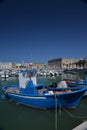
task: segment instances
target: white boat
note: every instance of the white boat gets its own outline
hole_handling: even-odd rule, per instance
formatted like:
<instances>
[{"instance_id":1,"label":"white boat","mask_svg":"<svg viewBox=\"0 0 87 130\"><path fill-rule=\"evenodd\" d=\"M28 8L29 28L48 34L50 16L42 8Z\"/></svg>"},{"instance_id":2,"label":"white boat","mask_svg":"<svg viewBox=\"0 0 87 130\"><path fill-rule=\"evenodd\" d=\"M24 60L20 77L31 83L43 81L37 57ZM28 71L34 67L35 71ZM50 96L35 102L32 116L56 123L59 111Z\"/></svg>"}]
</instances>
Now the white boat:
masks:
<instances>
[{"instance_id":1,"label":"white boat","mask_svg":"<svg viewBox=\"0 0 87 130\"><path fill-rule=\"evenodd\" d=\"M9 74L7 72L3 71L0 72L0 77L3 78L8 78L9 76Z\"/></svg>"}]
</instances>

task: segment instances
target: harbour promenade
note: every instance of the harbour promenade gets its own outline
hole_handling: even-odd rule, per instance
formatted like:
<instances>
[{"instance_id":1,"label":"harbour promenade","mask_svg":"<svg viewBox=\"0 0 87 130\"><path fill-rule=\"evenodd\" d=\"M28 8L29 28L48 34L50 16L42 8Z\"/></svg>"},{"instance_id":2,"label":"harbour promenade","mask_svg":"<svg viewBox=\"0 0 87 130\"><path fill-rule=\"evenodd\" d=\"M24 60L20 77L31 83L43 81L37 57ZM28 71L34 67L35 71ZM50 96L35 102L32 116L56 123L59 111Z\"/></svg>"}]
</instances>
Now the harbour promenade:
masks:
<instances>
[{"instance_id":1,"label":"harbour promenade","mask_svg":"<svg viewBox=\"0 0 87 130\"><path fill-rule=\"evenodd\" d=\"M87 120L85 121L73 129L71 130L87 130Z\"/></svg>"}]
</instances>

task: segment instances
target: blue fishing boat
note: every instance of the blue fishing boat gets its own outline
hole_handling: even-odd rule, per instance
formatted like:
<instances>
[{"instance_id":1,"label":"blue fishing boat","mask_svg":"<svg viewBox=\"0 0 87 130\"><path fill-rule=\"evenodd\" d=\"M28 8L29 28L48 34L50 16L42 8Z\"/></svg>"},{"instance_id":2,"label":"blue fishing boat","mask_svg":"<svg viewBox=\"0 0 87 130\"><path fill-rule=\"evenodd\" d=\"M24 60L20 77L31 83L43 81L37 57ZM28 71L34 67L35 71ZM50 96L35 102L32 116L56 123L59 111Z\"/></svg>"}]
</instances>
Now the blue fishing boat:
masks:
<instances>
[{"instance_id":1,"label":"blue fishing boat","mask_svg":"<svg viewBox=\"0 0 87 130\"><path fill-rule=\"evenodd\" d=\"M84 94L87 90L87 88L82 87L76 88L57 88L57 85L55 88L51 86L52 87L48 87L43 84L37 84L37 71L35 70L24 70L26 71L21 71L19 74L19 85L3 86L2 89L5 95L9 98L10 98L15 101L22 104L33 107L44 109L48 109L55 108L55 104L57 107L61 107L72 108L76 108L82 98Z\"/></svg>"}]
</instances>

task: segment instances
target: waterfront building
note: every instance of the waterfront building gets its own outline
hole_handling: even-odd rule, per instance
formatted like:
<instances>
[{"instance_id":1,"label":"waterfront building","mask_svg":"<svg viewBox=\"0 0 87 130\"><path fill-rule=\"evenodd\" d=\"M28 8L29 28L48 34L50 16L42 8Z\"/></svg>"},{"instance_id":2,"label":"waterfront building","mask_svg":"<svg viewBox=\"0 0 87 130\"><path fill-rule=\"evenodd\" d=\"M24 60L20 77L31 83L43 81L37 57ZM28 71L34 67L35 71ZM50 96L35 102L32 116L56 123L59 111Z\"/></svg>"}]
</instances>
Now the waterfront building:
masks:
<instances>
[{"instance_id":1,"label":"waterfront building","mask_svg":"<svg viewBox=\"0 0 87 130\"><path fill-rule=\"evenodd\" d=\"M73 58L57 58L55 59L49 60L48 62L48 66L52 69L71 69L76 68L76 62L80 60L79 59Z\"/></svg>"},{"instance_id":2,"label":"waterfront building","mask_svg":"<svg viewBox=\"0 0 87 130\"><path fill-rule=\"evenodd\" d=\"M46 66L44 63L40 62L35 62L33 63L32 64L32 69L44 70Z\"/></svg>"},{"instance_id":3,"label":"waterfront building","mask_svg":"<svg viewBox=\"0 0 87 130\"><path fill-rule=\"evenodd\" d=\"M87 69L87 57L83 58L84 62L84 68Z\"/></svg>"},{"instance_id":4,"label":"waterfront building","mask_svg":"<svg viewBox=\"0 0 87 130\"><path fill-rule=\"evenodd\" d=\"M16 67L16 63L14 62L0 62L0 70L10 70L15 68Z\"/></svg>"}]
</instances>

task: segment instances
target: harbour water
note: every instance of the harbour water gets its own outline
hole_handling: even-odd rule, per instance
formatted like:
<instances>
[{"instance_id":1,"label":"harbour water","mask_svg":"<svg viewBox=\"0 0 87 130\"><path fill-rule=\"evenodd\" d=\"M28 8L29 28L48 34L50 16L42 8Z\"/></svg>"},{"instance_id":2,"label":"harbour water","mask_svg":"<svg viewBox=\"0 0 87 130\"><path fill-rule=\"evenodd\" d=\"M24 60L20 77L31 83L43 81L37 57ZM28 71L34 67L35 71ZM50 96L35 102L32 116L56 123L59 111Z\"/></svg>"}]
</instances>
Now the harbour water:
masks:
<instances>
[{"instance_id":1,"label":"harbour water","mask_svg":"<svg viewBox=\"0 0 87 130\"><path fill-rule=\"evenodd\" d=\"M0 130L36 130L34 129L38 130L71 130L82 122L87 119L87 97L86 97L82 99L76 109L67 109L61 108L57 109L57 129L55 127L55 109L49 110L43 110L29 107L19 104L16 103L8 99L4 100L3 101L0 97ZM4 80L0 79L0 96L2 93L1 88L3 87L1 86L13 84L18 84L18 79L16 78L9 78L11 79ZM58 83L61 78L61 76L57 77L53 77L49 78L41 77L38 78L38 82L44 82L45 84L49 84L53 82L57 82ZM69 75L65 75L65 77L69 77L71 76L71 78L77 78L77 75Z\"/></svg>"}]
</instances>

